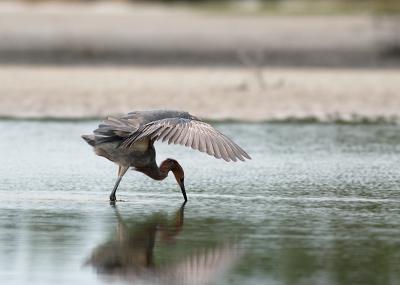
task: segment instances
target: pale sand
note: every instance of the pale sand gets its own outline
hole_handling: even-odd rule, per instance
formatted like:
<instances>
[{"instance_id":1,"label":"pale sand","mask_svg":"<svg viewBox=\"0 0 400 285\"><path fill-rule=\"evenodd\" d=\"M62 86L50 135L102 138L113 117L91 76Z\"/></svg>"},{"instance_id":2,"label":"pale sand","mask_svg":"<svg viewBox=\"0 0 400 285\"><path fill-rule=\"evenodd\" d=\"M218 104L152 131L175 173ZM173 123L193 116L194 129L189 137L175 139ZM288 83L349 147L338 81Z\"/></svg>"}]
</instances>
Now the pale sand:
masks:
<instances>
[{"instance_id":1,"label":"pale sand","mask_svg":"<svg viewBox=\"0 0 400 285\"><path fill-rule=\"evenodd\" d=\"M132 110L155 109L177 109L186 110L205 119L218 120L229 119L249 121L280 120L295 118L299 119L312 117L321 120L343 119L350 120L355 115L374 120L380 117L390 119L399 115L400 105L400 70L314 69L274 69L264 70L265 90L260 87L253 71L244 69L220 68L156 68L134 67L65 67L0 66L0 116L38 118L48 117L61 118L78 118L101 117L111 114L121 114Z\"/></svg>"}]
</instances>

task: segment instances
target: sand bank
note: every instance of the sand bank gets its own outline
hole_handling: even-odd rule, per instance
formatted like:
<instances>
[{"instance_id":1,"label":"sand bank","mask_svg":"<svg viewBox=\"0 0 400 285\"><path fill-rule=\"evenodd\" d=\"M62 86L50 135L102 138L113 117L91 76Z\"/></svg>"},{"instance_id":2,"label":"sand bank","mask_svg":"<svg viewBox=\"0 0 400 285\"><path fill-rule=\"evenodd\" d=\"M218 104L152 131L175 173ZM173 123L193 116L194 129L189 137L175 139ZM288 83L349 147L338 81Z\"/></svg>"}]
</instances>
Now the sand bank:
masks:
<instances>
[{"instance_id":1,"label":"sand bank","mask_svg":"<svg viewBox=\"0 0 400 285\"><path fill-rule=\"evenodd\" d=\"M337 69L263 69L261 78L254 70L242 68L185 68L179 67L169 68L131 67L37 66L5 65L0 67L0 116L22 118L82 118L101 117L111 114L120 114L133 110L166 108L187 110L206 119L215 120L224 120L228 119L250 121L280 120L313 118L323 121L340 119L348 122L365 118L372 121L380 119L397 120L400 108L400 70L394 69L381 70Z\"/></svg>"}]
</instances>

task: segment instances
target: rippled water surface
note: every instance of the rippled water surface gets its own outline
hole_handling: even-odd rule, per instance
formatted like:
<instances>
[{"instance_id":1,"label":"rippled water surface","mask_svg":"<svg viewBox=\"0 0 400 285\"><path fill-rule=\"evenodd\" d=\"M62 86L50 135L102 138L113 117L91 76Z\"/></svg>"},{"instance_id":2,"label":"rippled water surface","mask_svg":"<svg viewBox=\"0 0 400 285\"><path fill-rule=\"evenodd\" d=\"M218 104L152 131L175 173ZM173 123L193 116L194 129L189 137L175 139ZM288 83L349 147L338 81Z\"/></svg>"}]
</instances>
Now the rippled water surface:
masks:
<instances>
[{"instance_id":1,"label":"rippled water surface","mask_svg":"<svg viewBox=\"0 0 400 285\"><path fill-rule=\"evenodd\" d=\"M245 163L226 163L184 147L157 144L158 162L168 157L177 159L183 165L189 202L183 206L181 193L172 176L161 182L152 180L139 173L130 170L122 181L116 197L122 200L112 207L107 199L116 178L117 166L93 153L80 136L96 127L96 122L43 122L1 121L0 126L0 284L106 284L111 281L115 284L384 284L400 284L400 127L392 125L257 124L217 124L217 128L235 139L254 159Z\"/></svg>"}]
</instances>

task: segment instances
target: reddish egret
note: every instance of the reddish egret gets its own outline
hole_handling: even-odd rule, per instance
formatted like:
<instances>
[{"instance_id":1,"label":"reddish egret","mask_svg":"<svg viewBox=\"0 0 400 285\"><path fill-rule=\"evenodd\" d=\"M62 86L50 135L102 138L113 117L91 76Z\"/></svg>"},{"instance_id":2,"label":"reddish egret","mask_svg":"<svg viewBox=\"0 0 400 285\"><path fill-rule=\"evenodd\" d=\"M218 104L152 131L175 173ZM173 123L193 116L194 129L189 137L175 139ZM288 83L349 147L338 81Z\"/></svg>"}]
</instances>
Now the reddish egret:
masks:
<instances>
[{"instance_id":1,"label":"reddish egret","mask_svg":"<svg viewBox=\"0 0 400 285\"><path fill-rule=\"evenodd\" d=\"M156 180L164 180L170 171L172 171L181 189L185 201L187 201L184 183L184 171L178 162L173 159L166 159L157 167L156 160L156 153L153 143L159 141L184 145L224 160L231 161L250 159L248 154L230 139L206 123L186 112L166 110L158 110L154 111L134 111L120 118L109 117L101 123L92 135L83 135L82 137L89 145L93 146L96 154L105 157L119 166L118 177L110 196L110 201L116 201L116 191L123 176L130 167Z\"/></svg>"}]
</instances>

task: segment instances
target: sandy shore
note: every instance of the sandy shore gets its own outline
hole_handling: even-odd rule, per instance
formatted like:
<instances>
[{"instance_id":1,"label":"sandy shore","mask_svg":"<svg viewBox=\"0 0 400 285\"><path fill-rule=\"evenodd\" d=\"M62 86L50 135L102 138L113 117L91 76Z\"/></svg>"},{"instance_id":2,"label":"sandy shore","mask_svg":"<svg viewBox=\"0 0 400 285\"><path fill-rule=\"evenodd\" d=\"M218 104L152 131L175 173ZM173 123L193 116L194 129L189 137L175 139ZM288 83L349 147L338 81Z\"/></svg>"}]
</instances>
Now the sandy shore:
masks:
<instances>
[{"instance_id":1,"label":"sandy shore","mask_svg":"<svg viewBox=\"0 0 400 285\"><path fill-rule=\"evenodd\" d=\"M219 120L231 119L249 121L254 121L314 118L322 121L340 119L351 121L357 117L372 120L381 119L391 120L399 118L400 102L400 70L318 69L264 69L262 73L263 80L257 79L255 71L247 69L219 68L174 68L126 67L40 66L20 66L5 65L0 67L0 116L4 117L55 118L78 118L101 117L111 114L120 114L133 110L166 108L187 110L206 119Z\"/></svg>"}]
</instances>

